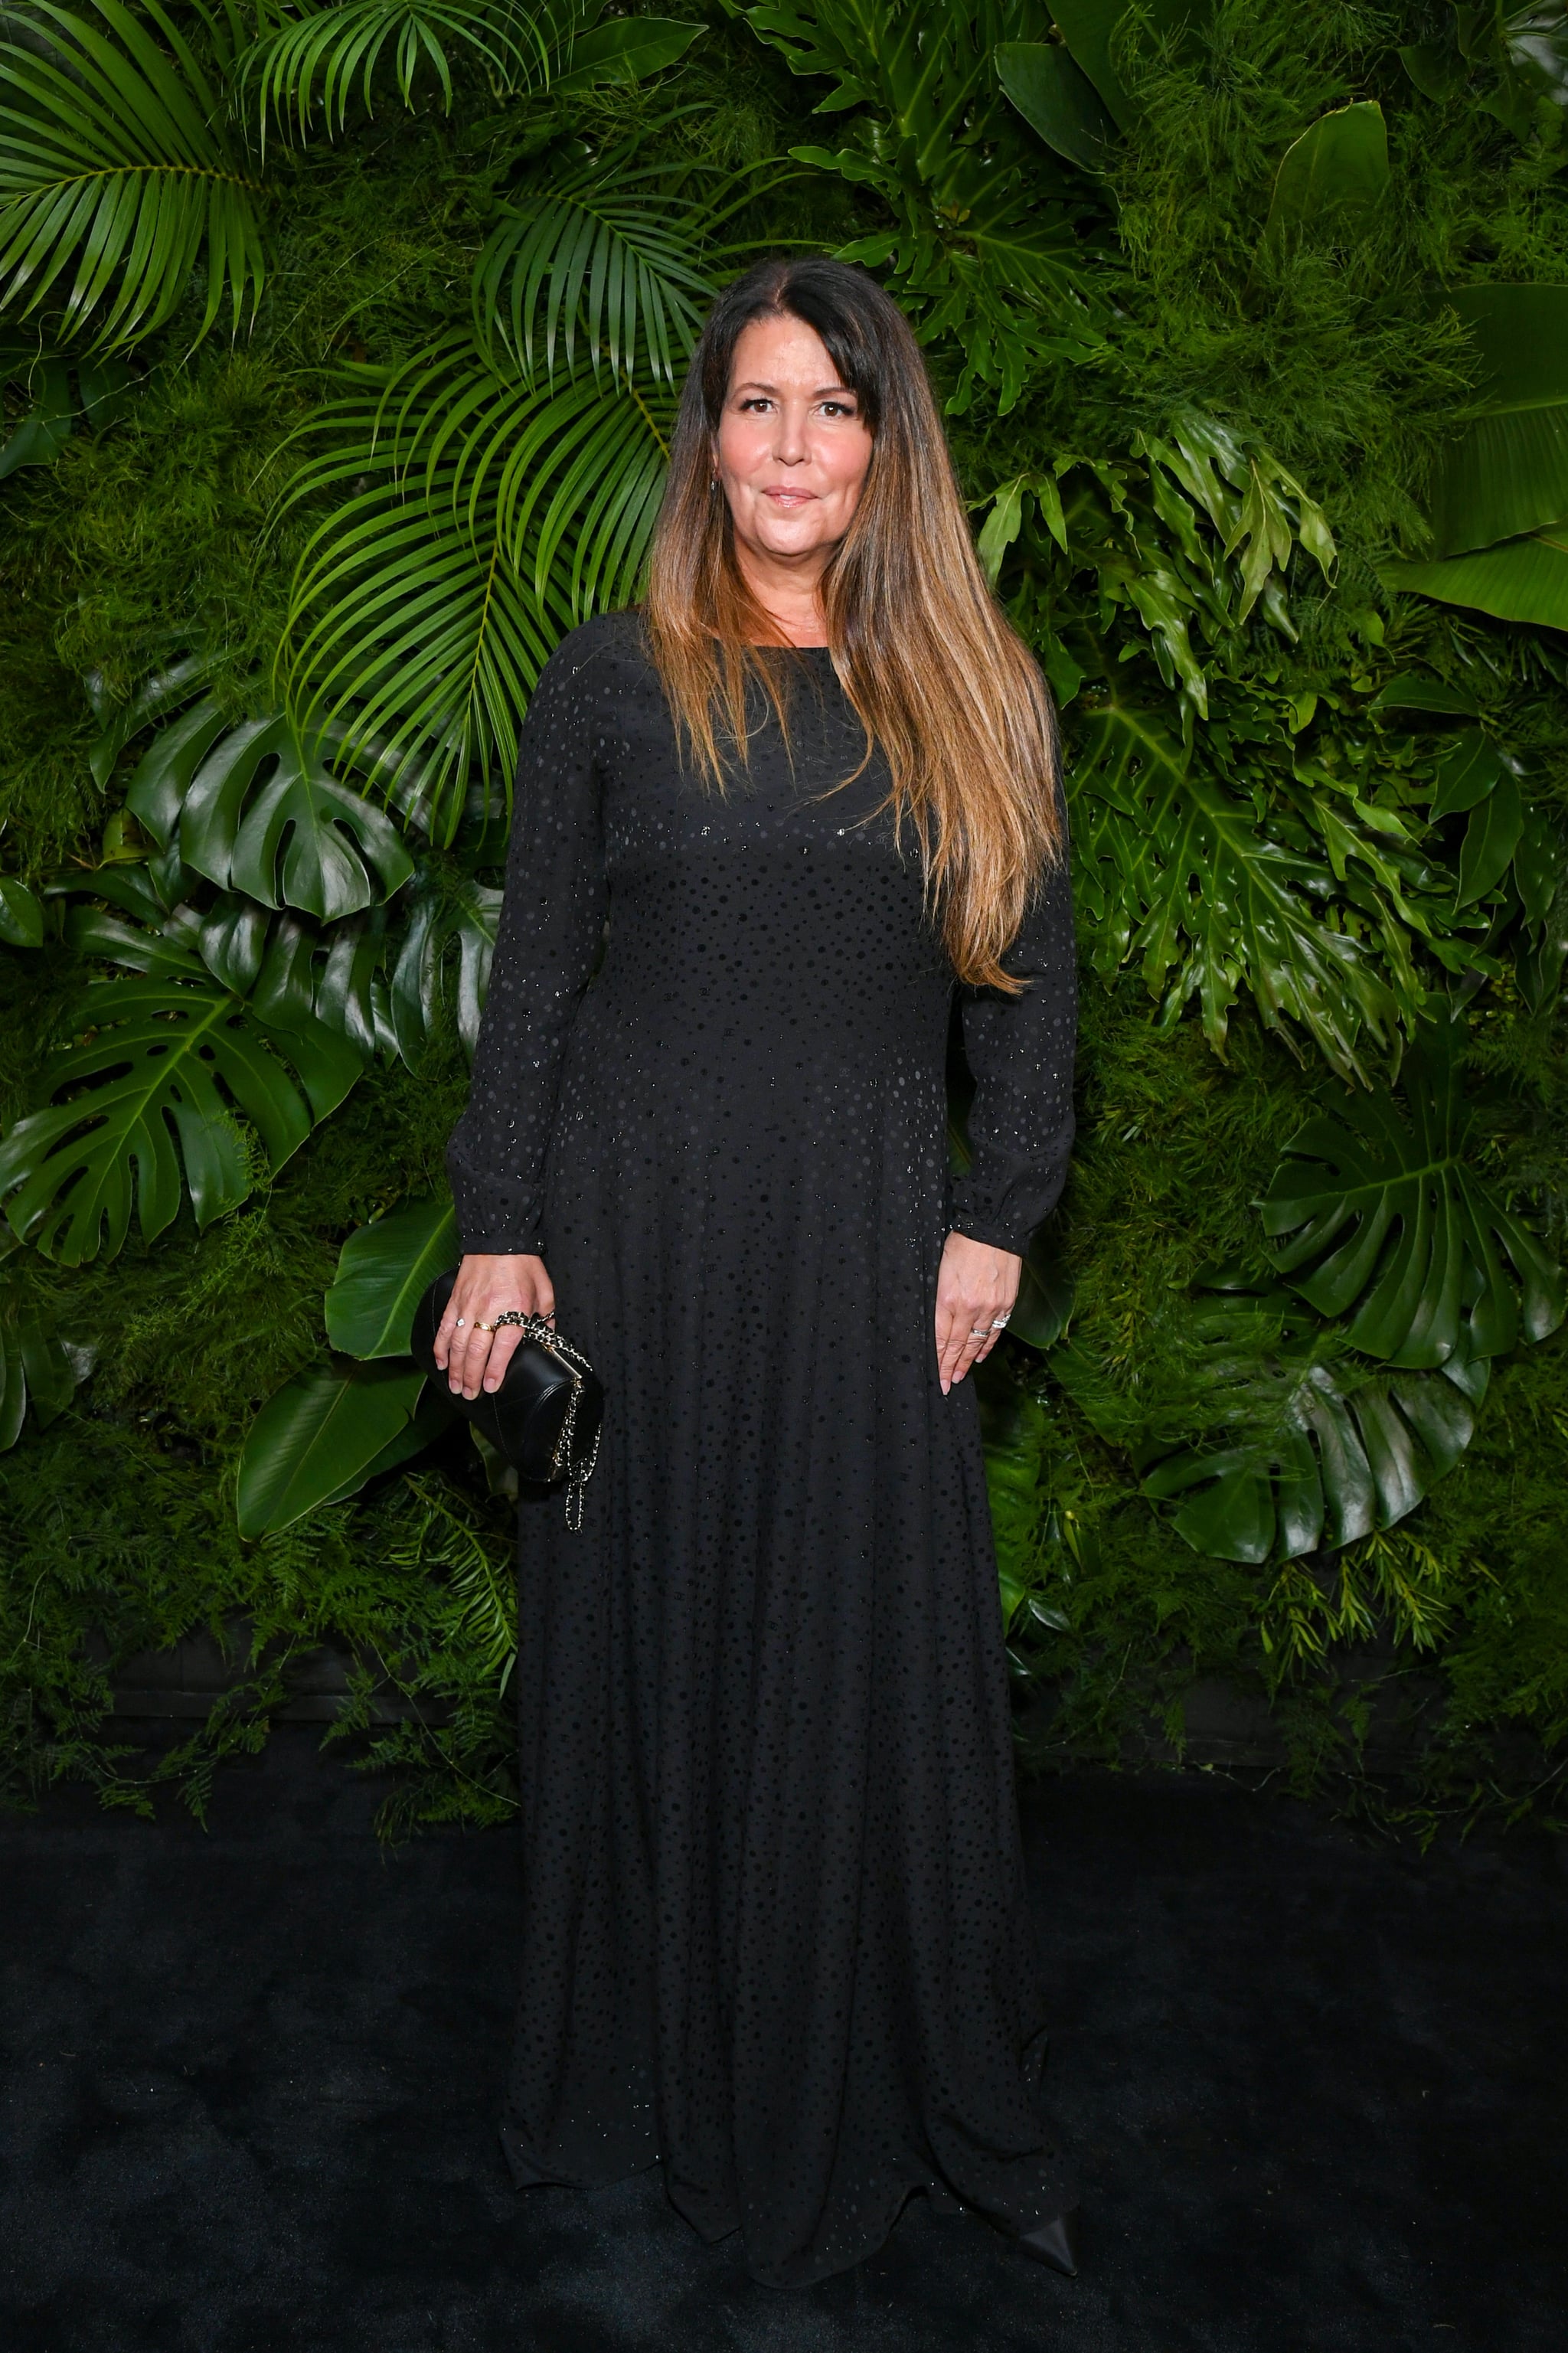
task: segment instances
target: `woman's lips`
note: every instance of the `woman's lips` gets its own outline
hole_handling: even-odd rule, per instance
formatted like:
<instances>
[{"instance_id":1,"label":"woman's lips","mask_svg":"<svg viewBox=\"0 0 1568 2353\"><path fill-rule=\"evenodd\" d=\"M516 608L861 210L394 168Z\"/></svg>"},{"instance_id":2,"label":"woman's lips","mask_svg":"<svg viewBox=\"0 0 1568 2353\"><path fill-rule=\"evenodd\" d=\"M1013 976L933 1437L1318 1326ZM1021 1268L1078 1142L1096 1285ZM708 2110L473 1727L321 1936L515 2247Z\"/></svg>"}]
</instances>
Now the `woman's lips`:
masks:
<instances>
[{"instance_id":1,"label":"woman's lips","mask_svg":"<svg viewBox=\"0 0 1568 2353\"><path fill-rule=\"evenodd\" d=\"M761 494L781 507L795 507L815 501L816 494L798 488L783 486L774 488L764 488Z\"/></svg>"}]
</instances>

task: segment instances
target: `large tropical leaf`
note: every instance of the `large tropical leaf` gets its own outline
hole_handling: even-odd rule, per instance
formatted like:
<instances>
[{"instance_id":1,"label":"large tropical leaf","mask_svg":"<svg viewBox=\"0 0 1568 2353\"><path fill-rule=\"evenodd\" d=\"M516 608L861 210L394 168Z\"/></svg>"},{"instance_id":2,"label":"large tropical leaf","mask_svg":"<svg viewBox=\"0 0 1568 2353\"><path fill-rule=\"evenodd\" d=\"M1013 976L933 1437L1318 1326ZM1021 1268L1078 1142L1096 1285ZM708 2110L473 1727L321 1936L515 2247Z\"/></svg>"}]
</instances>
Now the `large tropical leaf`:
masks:
<instances>
[{"instance_id":1,"label":"large tropical leaf","mask_svg":"<svg viewBox=\"0 0 1568 2353\"><path fill-rule=\"evenodd\" d=\"M91 984L81 1003L81 1039L52 1057L42 1080L46 1106L16 1122L0 1145L0 1194L12 1194L6 1215L16 1234L68 1266L122 1247L134 1207L143 1239L151 1240L172 1224L183 1199L182 1168L198 1225L205 1225L240 1204L255 1182L255 1157L239 1121L249 1123L276 1168L303 1143L313 1124L337 1108L360 1075L363 1061L352 1047L309 1018L285 1031L258 1018L255 1008L210 979L192 957L184 968Z\"/></svg>"},{"instance_id":2,"label":"large tropical leaf","mask_svg":"<svg viewBox=\"0 0 1568 2353\"><path fill-rule=\"evenodd\" d=\"M18 878L0 875L0 942L17 947L35 947L41 945L44 934L43 907L33 891Z\"/></svg>"},{"instance_id":3,"label":"large tropical leaf","mask_svg":"<svg viewBox=\"0 0 1568 2353\"><path fill-rule=\"evenodd\" d=\"M1134 129L1139 118L1138 102L1127 85L1119 51L1125 19L1131 14L1128 0L1052 0L1051 15L1070 55L1098 92L1117 126L1124 132ZM1143 0L1139 12L1145 28L1157 35L1170 35L1204 13L1201 0Z\"/></svg>"},{"instance_id":4,"label":"large tropical leaf","mask_svg":"<svg viewBox=\"0 0 1568 2353\"><path fill-rule=\"evenodd\" d=\"M449 1198L438 1198L396 1211L357 1231L342 1245L335 1281L325 1295L324 1311L328 1337L334 1348L357 1359L378 1359L409 1355L413 1313L421 1296L438 1274L456 1265L459 1258L455 1211Z\"/></svg>"},{"instance_id":5,"label":"large tropical leaf","mask_svg":"<svg viewBox=\"0 0 1568 2353\"><path fill-rule=\"evenodd\" d=\"M1223 1052L1231 1006L1242 987L1248 987L1266 1024L1289 1038L1291 1024L1307 1032L1337 1071L1363 1078L1362 1033L1388 1038L1401 1008L1358 940L1322 923L1316 912L1333 881L1328 866L1269 836L1255 811L1196 761L1158 712L1130 699L1115 678L1088 691L1068 786L1074 805L1075 887L1091 935L1093 962L1107 976L1135 957L1169 1020L1195 994L1206 1037Z\"/></svg>"},{"instance_id":6,"label":"large tropical leaf","mask_svg":"<svg viewBox=\"0 0 1568 2353\"><path fill-rule=\"evenodd\" d=\"M1349 1098L1331 1117L1314 1118L1291 1140L1261 1206L1265 1229L1279 1244L1273 1260L1281 1276L1323 1315L1348 1318L1348 1341L1368 1355L1399 1367L1424 1367L1489 1357L1554 1331L1565 1313L1563 1272L1532 1231L1491 1193L1465 1155L1469 1127L1458 1048L1447 1033L1435 1033L1406 1063L1407 1120L1384 1094Z\"/></svg>"},{"instance_id":7,"label":"large tropical leaf","mask_svg":"<svg viewBox=\"0 0 1568 2353\"><path fill-rule=\"evenodd\" d=\"M1265 233L1273 238L1322 228L1356 234L1385 192L1389 177L1386 128L1381 108L1374 100L1360 100L1325 114L1288 148L1278 167Z\"/></svg>"},{"instance_id":8,"label":"large tropical leaf","mask_svg":"<svg viewBox=\"0 0 1568 2353\"><path fill-rule=\"evenodd\" d=\"M1385 562L1378 566L1378 576L1387 588L1426 596L1441 602L1476 609L1505 620L1568 629L1568 521L1556 526L1446 560L1427 562Z\"/></svg>"},{"instance_id":9,"label":"large tropical leaf","mask_svg":"<svg viewBox=\"0 0 1568 2353\"><path fill-rule=\"evenodd\" d=\"M566 373L574 372L580 335L595 375L605 364L613 376L673 378L690 351L716 289L697 260L716 220L710 204L683 192L668 167L637 165L630 145L542 184L513 200L482 251L473 280L476 332L484 345L499 334L522 375L532 377L538 362L553 380L559 343Z\"/></svg>"},{"instance_id":10,"label":"large tropical leaf","mask_svg":"<svg viewBox=\"0 0 1568 2353\"><path fill-rule=\"evenodd\" d=\"M574 620L630 600L639 577L667 469L669 401L584 378L552 387L501 372L466 337L452 337L392 377L378 376L319 420L333 445L301 469L288 494L292 501L352 484L355 493L311 534L296 577L289 622L289 695L307 742L340 728L349 758L374 744L381 771L395 785L416 778L431 825L448 839L459 822L471 771L496 791L510 789L521 713L549 650Z\"/></svg>"},{"instance_id":11,"label":"large tropical leaf","mask_svg":"<svg viewBox=\"0 0 1568 2353\"><path fill-rule=\"evenodd\" d=\"M0 23L0 306L19 316L60 304L58 337L89 332L95 348L125 345L151 333L174 313L198 268L206 286L198 337L209 332L226 309L235 330L264 283L265 265L256 210L258 187L221 131L226 103L159 0L143 0L135 15L117 0L85 0L79 15L50 0L31 0L28 9Z\"/></svg>"},{"instance_id":12,"label":"large tropical leaf","mask_svg":"<svg viewBox=\"0 0 1568 2353\"><path fill-rule=\"evenodd\" d=\"M17 1441L29 1402L39 1424L46 1427L64 1409L90 1360L85 1349L70 1353L37 1312L25 1309L19 1315L0 1323L0 1451L6 1451Z\"/></svg>"},{"instance_id":13,"label":"large tropical leaf","mask_svg":"<svg viewBox=\"0 0 1568 2353\"><path fill-rule=\"evenodd\" d=\"M1361 1376L1324 1354L1321 1338L1276 1295L1215 1299L1195 1303L1186 1334L1191 1385L1186 1410L1207 1423L1208 1435L1163 1453L1143 1475L1143 1493L1161 1500L1183 1499L1173 1525L1195 1551L1250 1564L1343 1546L1405 1518L1458 1459L1474 1433L1473 1400L1485 1388L1485 1366L1457 1363L1447 1372ZM1075 1359L1063 1351L1055 1367L1071 1391ZM1143 1460L1162 1451L1157 1442L1141 1450Z\"/></svg>"},{"instance_id":14,"label":"large tropical leaf","mask_svg":"<svg viewBox=\"0 0 1568 2353\"><path fill-rule=\"evenodd\" d=\"M1472 332L1482 372L1459 438L1443 450L1435 473L1430 500L1434 557L1449 558L1568 520L1568 284L1495 285L1457 289L1444 298Z\"/></svg>"},{"instance_id":15,"label":"large tropical leaf","mask_svg":"<svg viewBox=\"0 0 1568 2353\"><path fill-rule=\"evenodd\" d=\"M295 1377L264 1406L247 1436L239 1464L237 1505L240 1534L249 1537L282 1531L313 1510L358 1491L369 1478L419 1451L438 1430L419 1413L426 1376L405 1364L318 1366Z\"/></svg>"},{"instance_id":16,"label":"large tropical leaf","mask_svg":"<svg viewBox=\"0 0 1568 2353\"><path fill-rule=\"evenodd\" d=\"M408 900L408 911L391 973L388 1016L400 1055L412 1066L430 1033L447 979L452 949L457 955L457 1015L459 1036L470 1056L475 1049L499 925L502 892L467 876L457 881L427 866L420 871Z\"/></svg>"},{"instance_id":17,"label":"large tropical leaf","mask_svg":"<svg viewBox=\"0 0 1568 2353\"><path fill-rule=\"evenodd\" d=\"M636 15L593 23L576 34L562 67L552 77L552 89L564 96L604 85L636 83L674 63L706 28L700 23ZM600 5L590 5L584 13L591 18L598 16Z\"/></svg>"},{"instance_id":18,"label":"large tropical leaf","mask_svg":"<svg viewBox=\"0 0 1568 2353\"><path fill-rule=\"evenodd\" d=\"M318 754L307 753L286 716L273 713L226 727L211 700L199 703L156 739L137 767L126 805L165 849L175 839L184 863L218 884L273 908L286 903L328 921L351 913L399 889L414 871L413 860L390 818L332 775Z\"/></svg>"},{"instance_id":19,"label":"large tropical leaf","mask_svg":"<svg viewBox=\"0 0 1568 2353\"><path fill-rule=\"evenodd\" d=\"M1003 90L1031 127L1060 155L1084 171L1098 172L1104 168L1109 148L1117 136L1117 125L1095 87L1064 46L1050 43L1016 41L1000 43L994 54L997 76Z\"/></svg>"}]
</instances>

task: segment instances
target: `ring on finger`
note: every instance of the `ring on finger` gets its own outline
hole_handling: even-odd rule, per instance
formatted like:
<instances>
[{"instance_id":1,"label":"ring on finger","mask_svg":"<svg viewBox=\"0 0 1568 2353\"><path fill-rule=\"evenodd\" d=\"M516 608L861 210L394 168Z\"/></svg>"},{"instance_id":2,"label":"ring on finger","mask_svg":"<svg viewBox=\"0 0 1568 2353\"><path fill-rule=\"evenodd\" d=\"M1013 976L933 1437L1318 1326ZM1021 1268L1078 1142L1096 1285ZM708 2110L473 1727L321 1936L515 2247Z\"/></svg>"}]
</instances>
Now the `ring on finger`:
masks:
<instances>
[{"instance_id":1,"label":"ring on finger","mask_svg":"<svg viewBox=\"0 0 1568 2353\"><path fill-rule=\"evenodd\" d=\"M477 1318L473 1327L477 1332L493 1333L495 1327L493 1324Z\"/></svg>"},{"instance_id":2,"label":"ring on finger","mask_svg":"<svg viewBox=\"0 0 1568 2353\"><path fill-rule=\"evenodd\" d=\"M990 1337L990 1329L988 1327L977 1330L971 1330L969 1336L970 1341L984 1341Z\"/></svg>"}]
</instances>

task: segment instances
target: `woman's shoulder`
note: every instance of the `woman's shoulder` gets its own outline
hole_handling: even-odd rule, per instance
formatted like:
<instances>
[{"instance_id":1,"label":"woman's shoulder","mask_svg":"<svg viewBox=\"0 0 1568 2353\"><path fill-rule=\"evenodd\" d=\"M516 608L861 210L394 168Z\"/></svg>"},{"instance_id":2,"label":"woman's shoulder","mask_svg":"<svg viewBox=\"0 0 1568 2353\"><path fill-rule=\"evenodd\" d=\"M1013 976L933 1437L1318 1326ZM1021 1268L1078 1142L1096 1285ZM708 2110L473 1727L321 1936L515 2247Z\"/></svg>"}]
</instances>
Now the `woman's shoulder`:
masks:
<instances>
[{"instance_id":1,"label":"woman's shoulder","mask_svg":"<svg viewBox=\"0 0 1568 2353\"><path fill-rule=\"evenodd\" d=\"M595 700L600 692L618 693L649 680L651 667L641 613L628 609L595 616L569 632L553 651L541 677L541 687Z\"/></svg>"}]
</instances>

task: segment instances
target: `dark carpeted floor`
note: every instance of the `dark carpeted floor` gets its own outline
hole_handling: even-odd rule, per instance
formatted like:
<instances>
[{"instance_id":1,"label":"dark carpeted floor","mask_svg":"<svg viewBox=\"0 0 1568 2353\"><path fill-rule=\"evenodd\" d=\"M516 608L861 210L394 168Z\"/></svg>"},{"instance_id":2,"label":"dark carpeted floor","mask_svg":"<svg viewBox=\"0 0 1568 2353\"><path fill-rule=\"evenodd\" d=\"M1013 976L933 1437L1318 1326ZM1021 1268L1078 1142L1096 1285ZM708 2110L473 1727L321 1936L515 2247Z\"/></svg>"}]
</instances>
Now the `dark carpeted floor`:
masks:
<instances>
[{"instance_id":1,"label":"dark carpeted floor","mask_svg":"<svg viewBox=\"0 0 1568 2353\"><path fill-rule=\"evenodd\" d=\"M1026 2263L982 2224L913 2204L879 2260L798 2295L751 2284L731 2243L705 2249L667 2205L656 2173L605 2193L510 2189L492 2125L510 2017L517 1881L507 1835L436 1835L385 1852L369 1832L375 1793L317 1755L313 1731L292 1726L219 1784L208 1834L174 1814L156 1826L101 1815L81 1793L58 1792L35 1819L0 1824L5 2068L0 2342L12 2353L1563 2353L1568 2338L1563 2201L1563 1965L1568 1881L1552 1842L1531 1834L1419 1853L1363 1841L1291 1805L1197 1778L1067 1780L1029 1801L1028 1848L1057 2000L1051 2092L1086 2179L1087 2271L1073 2284Z\"/></svg>"}]
</instances>

